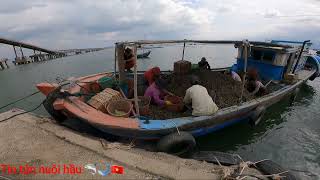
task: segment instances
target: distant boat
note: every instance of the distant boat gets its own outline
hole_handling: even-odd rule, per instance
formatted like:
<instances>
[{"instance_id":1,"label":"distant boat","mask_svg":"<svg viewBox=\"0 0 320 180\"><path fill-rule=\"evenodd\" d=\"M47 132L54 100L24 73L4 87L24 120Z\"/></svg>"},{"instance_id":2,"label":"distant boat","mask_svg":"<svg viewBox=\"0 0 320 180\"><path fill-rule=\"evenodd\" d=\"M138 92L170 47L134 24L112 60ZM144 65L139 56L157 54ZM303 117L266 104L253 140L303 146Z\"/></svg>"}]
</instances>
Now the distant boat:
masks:
<instances>
[{"instance_id":1,"label":"distant boat","mask_svg":"<svg viewBox=\"0 0 320 180\"><path fill-rule=\"evenodd\" d=\"M137 55L137 58L146 58L150 55L151 51L149 50L150 51L140 54Z\"/></svg>"}]
</instances>

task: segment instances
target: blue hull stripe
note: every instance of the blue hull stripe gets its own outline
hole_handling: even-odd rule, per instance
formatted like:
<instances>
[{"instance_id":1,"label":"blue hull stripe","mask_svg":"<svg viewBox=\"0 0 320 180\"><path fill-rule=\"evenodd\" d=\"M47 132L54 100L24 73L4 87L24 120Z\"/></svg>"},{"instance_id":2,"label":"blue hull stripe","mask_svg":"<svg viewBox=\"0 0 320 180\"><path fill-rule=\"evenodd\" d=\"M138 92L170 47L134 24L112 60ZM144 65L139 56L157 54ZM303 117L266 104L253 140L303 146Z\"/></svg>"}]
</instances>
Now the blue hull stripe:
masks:
<instances>
[{"instance_id":1,"label":"blue hull stripe","mask_svg":"<svg viewBox=\"0 0 320 180\"><path fill-rule=\"evenodd\" d=\"M232 125L235 124L242 122L246 122L248 121L248 117L246 117L248 116L244 117L228 121L224 123L210 127L198 129L193 131L191 131L192 135L196 137L202 136L219 130L223 129Z\"/></svg>"}]
</instances>

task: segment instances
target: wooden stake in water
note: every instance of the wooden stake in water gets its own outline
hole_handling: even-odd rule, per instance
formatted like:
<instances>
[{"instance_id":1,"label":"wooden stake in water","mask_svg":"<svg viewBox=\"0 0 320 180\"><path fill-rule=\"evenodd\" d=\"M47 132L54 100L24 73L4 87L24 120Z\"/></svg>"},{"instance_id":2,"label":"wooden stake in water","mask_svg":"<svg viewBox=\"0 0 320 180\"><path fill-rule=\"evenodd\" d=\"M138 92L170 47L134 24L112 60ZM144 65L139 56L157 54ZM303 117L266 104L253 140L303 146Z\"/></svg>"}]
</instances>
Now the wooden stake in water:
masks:
<instances>
[{"instance_id":1,"label":"wooden stake in water","mask_svg":"<svg viewBox=\"0 0 320 180\"><path fill-rule=\"evenodd\" d=\"M182 60L184 60L185 47L186 42L184 40L183 52L182 56Z\"/></svg>"}]
</instances>

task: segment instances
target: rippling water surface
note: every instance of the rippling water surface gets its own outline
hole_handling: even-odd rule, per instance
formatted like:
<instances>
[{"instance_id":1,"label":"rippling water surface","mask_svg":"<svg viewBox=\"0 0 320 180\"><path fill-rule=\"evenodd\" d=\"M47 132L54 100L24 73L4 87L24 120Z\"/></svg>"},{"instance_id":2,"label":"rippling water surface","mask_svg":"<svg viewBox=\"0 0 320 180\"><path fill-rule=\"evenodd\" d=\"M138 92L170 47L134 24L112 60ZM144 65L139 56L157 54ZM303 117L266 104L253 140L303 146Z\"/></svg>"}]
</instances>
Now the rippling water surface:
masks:
<instances>
[{"instance_id":1,"label":"rippling water surface","mask_svg":"<svg viewBox=\"0 0 320 180\"><path fill-rule=\"evenodd\" d=\"M257 127L252 128L245 124L237 125L216 133L198 139L198 144L202 150L216 150L236 153L252 161L264 159L271 159L280 164L288 168L303 179L320 179L320 78L312 82L310 80L306 85L302 86L299 94L296 100L291 106L287 100L285 100L269 108L261 123ZM58 77L64 78L81 76L106 71L113 71L114 67L114 49L107 49L107 50L75 56L67 57L50 61L18 66L11 65L10 69L0 71L0 106L7 103L36 91L34 84L45 81L54 81ZM186 50L185 57L188 61L197 62L203 55L207 58L212 67L225 67L233 64L236 53L236 49L232 46L227 45L197 46L189 45ZM180 59L182 55L182 46L168 46L164 48L153 48L150 58L139 60L139 70L144 70L155 65L160 66L162 70L168 70L173 68L173 62ZM15 107L26 109L31 109L39 104L45 97L39 94L25 101L16 104ZM40 108L36 113L47 115L44 109ZM9 107L0 111L3 111L13 107Z\"/></svg>"}]
</instances>

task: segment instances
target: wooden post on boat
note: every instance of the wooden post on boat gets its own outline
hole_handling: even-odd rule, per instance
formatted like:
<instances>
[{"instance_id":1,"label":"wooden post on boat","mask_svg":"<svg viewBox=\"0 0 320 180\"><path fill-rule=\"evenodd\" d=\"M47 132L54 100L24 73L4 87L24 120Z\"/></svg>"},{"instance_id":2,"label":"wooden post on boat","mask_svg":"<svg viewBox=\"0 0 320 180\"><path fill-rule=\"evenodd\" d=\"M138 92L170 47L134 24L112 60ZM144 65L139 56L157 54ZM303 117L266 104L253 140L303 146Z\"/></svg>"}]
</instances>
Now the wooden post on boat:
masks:
<instances>
[{"instance_id":1,"label":"wooden post on boat","mask_svg":"<svg viewBox=\"0 0 320 180\"><path fill-rule=\"evenodd\" d=\"M115 43L115 48L114 52L115 50L114 55L114 77L116 77L116 72L117 70L116 69L117 65L116 67L117 59L117 47L118 43Z\"/></svg>"},{"instance_id":2,"label":"wooden post on boat","mask_svg":"<svg viewBox=\"0 0 320 180\"><path fill-rule=\"evenodd\" d=\"M304 50L304 48L306 44L307 43L311 41L309 40L305 40L307 41L304 41L300 52L296 63L293 70L293 74L294 74L297 68L301 58L302 54Z\"/></svg>"},{"instance_id":3,"label":"wooden post on boat","mask_svg":"<svg viewBox=\"0 0 320 180\"><path fill-rule=\"evenodd\" d=\"M116 44L116 53L117 53L116 55L118 63L119 77L119 82L122 82L125 78L125 67L124 54L124 50L125 48L124 43L118 43L120 44Z\"/></svg>"},{"instance_id":4,"label":"wooden post on boat","mask_svg":"<svg viewBox=\"0 0 320 180\"><path fill-rule=\"evenodd\" d=\"M140 116L139 107L138 99L137 84L138 83L137 80L137 62L135 62L134 67L134 97L135 105L136 113L138 117ZM134 52L136 60L137 60L137 46L138 45L134 44ZM148 120L147 123L149 123Z\"/></svg>"},{"instance_id":5,"label":"wooden post on boat","mask_svg":"<svg viewBox=\"0 0 320 180\"><path fill-rule=\"evenodd\" d=\"M243 76L242 81L241 96L240 97L239 102L242 103L242 99L245 85L246 79L247 68L248 54L248 47L250 47L250 44L248 40L244 40L242 46L242 47L244 51L244 72Z\"/></svg>"}]
</instances>

